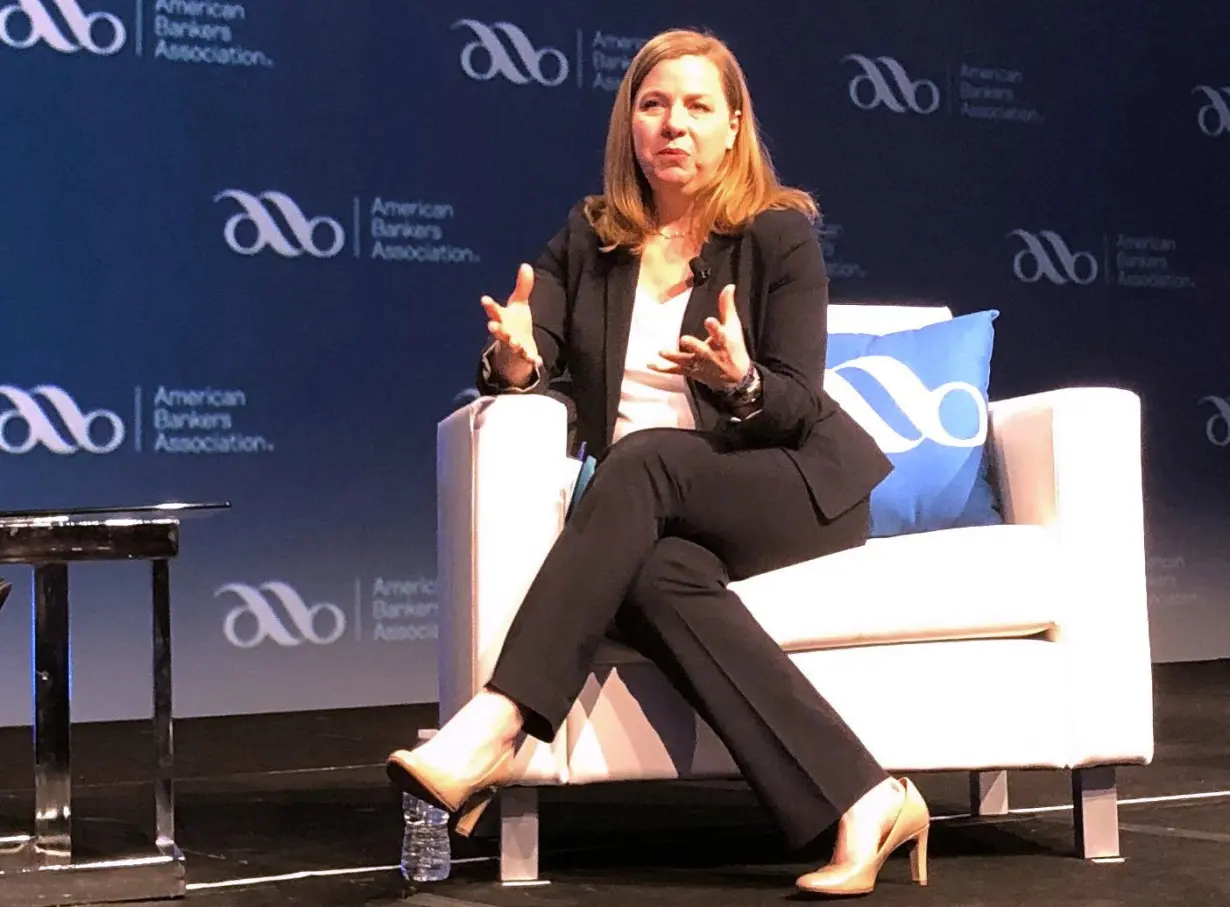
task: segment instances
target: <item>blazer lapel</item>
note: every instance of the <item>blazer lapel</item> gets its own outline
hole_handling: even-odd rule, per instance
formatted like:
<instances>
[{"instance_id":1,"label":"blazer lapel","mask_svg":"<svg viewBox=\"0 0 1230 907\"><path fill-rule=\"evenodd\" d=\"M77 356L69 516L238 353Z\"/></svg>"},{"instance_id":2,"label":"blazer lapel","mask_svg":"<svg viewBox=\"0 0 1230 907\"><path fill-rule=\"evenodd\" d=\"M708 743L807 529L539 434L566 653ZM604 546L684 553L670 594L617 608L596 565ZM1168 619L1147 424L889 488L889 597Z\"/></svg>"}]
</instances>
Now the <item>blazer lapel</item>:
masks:
<instances>
[{"instance_id":1,"label":"blazer lapel","mask_svg":"<svg viewBox=\"0 0 1230 907\"><path fill-rule=\"evenodd\" d=\"M710 270L707 278L694 286L686 307L681 327L681 335L690 335L703 341L709 335L703 323L708 317L718 317L718 301L723 287L734 282L734 269L729 249L731 242L728 237L717 236L710 239L702 250L701 257ZM697 425L704 430L716 427L721 415L713 403L712 393L707 387L687 378L687 384L697 411ZM743 313L740 305L741 318Z\"/></svg>"},{"instance_id":2,"label":"blazer lapel","mask_svg":"<svg viewBox=\"0 0 1230 907\"><path fill-rule=\"evenodd\" d=\"M604 395L606 404L605 423L605 444L610 445L618 414L618 409L640 264L639 258L624 251L614 253L605 284L605 296Z\"/></svg>"},{"instance_id":3,"label":"blazer lapel","mask_svg":"<svg viewBox=\"0 0 1230 907\"><path fill-rule=\"evenodd\" d=\"M707 335L704 325L705 318L718 316L718 301L722 287L733 282L732 262L728 250L730 239L724 236L714 236L703 247L700 257L710 270L707 278L694 286L685 311L681 327L681 335L690 335L703 340Z\"/></svg>"},{"instance_id":4,"label":"blazer lapel","mask_svg":"<svg viewBox=\"0 0 1230 907\"><path fill-rule=\"evenodd\" d=\"M681 336L688 335L704 340L707 334L704 324L705 318L716 317L718 312L717 305L722 284L718 279L718 271L715 267L708 279L697 285L694 285L685 310L680 331Z\"/></svg>"}]
</instances>

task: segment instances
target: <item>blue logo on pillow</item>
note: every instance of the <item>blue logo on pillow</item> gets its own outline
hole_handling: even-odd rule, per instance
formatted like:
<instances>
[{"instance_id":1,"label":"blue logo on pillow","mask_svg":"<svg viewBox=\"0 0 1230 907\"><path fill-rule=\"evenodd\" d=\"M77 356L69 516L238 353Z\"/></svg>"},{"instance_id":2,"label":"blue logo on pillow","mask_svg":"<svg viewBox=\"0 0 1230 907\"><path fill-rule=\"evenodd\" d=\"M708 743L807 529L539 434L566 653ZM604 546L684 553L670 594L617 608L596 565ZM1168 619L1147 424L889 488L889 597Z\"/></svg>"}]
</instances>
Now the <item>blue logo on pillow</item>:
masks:
<instances>
[{"instance_id":1,"label":"blue logo on pillow","mask_svg":"<svg viewBox=\"0 0 1230 907\"><path fill-rule=\"evenodd\" d=\"M871 493L871 536L883 537L948 528L1002 523L996 496L987 474L988 388L996 309L959 317L922 328L883 335L829 334L824 388L875 440L894 465L894 471Z\"/></svg>"}]
</instances>

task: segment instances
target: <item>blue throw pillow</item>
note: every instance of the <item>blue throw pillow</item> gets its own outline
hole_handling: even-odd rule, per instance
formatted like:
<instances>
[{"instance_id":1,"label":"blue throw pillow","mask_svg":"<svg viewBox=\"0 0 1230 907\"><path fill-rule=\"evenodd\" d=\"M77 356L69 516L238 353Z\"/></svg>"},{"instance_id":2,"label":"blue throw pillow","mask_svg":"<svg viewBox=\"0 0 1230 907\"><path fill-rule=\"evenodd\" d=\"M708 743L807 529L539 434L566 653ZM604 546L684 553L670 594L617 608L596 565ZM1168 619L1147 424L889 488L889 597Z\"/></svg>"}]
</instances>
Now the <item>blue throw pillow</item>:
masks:
<instances>
[{"instance_id":1,"label":"blue throw pillow","mask_svg":"<svg viewBox=\"0 0 1230 907\"><path fill-rule=\"evenodd\" d=\"M824 389L872 436L894 465L894 471L871 494L871 537L884 537L949 528L1003 523L997 498L988 475L990 457L986 454L988 389L996 309L962 316L921 328L879 336L862 334L829 334Z\"/></svg>"}]
</instances>

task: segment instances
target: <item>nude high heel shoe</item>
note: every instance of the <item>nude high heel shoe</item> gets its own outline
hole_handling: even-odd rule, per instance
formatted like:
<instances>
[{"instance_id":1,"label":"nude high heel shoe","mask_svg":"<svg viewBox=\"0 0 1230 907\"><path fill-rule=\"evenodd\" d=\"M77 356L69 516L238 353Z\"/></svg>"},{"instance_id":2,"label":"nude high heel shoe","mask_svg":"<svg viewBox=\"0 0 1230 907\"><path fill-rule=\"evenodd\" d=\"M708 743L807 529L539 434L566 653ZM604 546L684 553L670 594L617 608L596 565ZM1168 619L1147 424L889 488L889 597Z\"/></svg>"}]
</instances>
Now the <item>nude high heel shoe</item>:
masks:
<instances>
[{"instance_id":1,"label":"nude high heel shoe","mask_svg":"<svg viewBox=\"0 0 1230 907\"><path fill-rule=\"evenodd\" d=\"M440 766L431 764L422 754L422 746L413 751L397 750L386 758L386 773L392 782L401 790L457 816L454 829L458 835L468 837L497 791L512 778L516 747L510 745L498 755L489 768L476 777L467 778L451 775Z\"/></svg>"},{"instance_id":2,"label":"nude high heel shoe","mask_svg":"<svg viewBox=\"0 0 1230 907\"><path fill-rule=\"evenodd\" d=\"M927 850L930 822L927 805L913 783L907 779L901 779L905 794L900 811L875 854L866 862L840 865L833 864L799 878L795 884L800 891L834 897L865 895L873 891L879 873L889 856L902 845L912 842L911 859L912 879L921 886L927 885Z\"/></svg>"}]
</instances>

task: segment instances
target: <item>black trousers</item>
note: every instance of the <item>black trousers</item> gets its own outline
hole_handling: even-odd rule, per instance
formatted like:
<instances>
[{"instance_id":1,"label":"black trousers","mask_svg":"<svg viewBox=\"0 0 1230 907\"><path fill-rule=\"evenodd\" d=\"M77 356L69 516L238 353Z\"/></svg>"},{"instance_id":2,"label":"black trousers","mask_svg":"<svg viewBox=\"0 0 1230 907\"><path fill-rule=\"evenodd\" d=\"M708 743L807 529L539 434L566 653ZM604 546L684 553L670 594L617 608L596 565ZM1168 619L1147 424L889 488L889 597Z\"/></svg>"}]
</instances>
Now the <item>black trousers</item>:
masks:
<instances>
[{"instance_id":1,"label":"black trousers","mask_svg":"<svg viewBox=\"0 0 1230 907\"><path fill-rule=\"evenodd\" d=\"M791 847L807 845L887 775L855 735L726 586L728 582L862 544L867 538L869 511L865 502L829 522L820 515L794 462L780 449L726 451L713 434L671 429L650 429L627 436L608 450L579 504L546 558L510 628L489 685L521 706L527 734L548 742L555 737L588 675L597 649L610 632L648 657L717 733L747 781L777 821ZM858 606L856 602L833 602L834 607Z\"/></svg>"}]
</instances>

